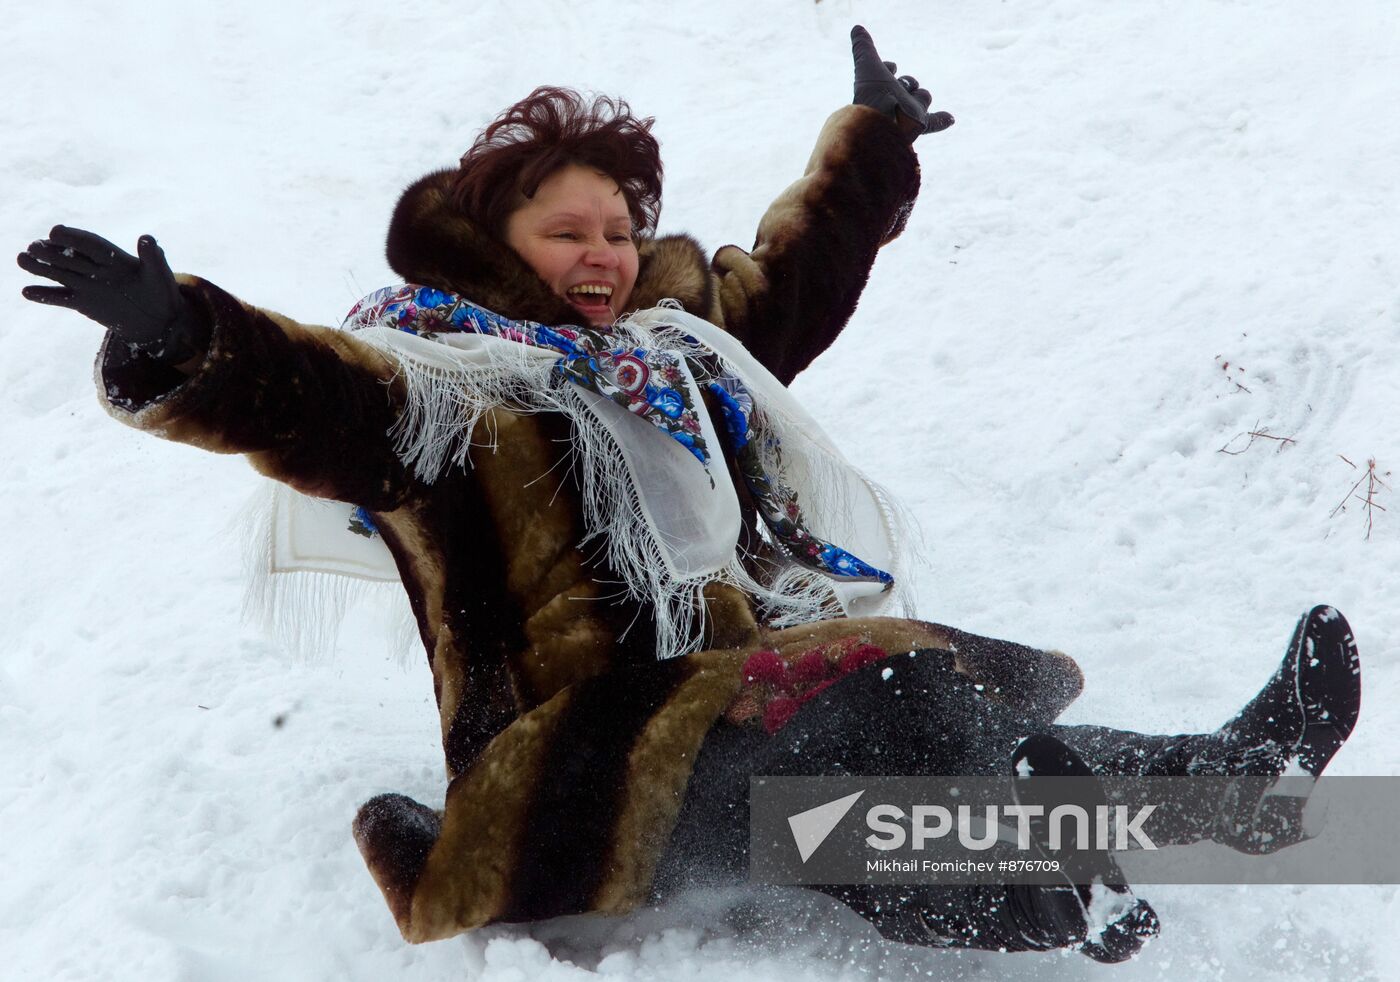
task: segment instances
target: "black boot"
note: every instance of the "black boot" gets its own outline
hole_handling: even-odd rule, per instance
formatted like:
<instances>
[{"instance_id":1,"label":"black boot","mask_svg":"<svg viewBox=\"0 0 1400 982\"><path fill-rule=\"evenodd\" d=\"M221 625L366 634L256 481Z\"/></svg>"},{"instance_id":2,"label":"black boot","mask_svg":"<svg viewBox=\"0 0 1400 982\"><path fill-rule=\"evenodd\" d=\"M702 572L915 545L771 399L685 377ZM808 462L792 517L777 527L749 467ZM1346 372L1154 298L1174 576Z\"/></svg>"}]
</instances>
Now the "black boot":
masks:
<instances>
[{"instance_id":1,"label":"black boot","mask_svg":"<svg viewBox=\"0 0 1400 982\"><path fill-rule=\"evenodd\" d=\"M1136 733L1092 726L1056 726L1050 732L1077 749L1100 776L1171 776L1194 775L1277 777L1296 766L1299 773L1318 776L1354 728L1360 705L1360 665L1351 630L1344 617L1331 606L1317 606L1300 620L1280 667L1251 702L1232 719L1214 733L1167 736Z\"/></svg>"},{"instance_id":2,"label":"black boot","mask_svg":"<svg viewBox=\"0 0 1400 982\"><path fill-rule=\"evenodd\" d=\"M1278 669L1248 706L1214 733L1173 736L1156 736L1088 726L1051 728L1053 733L1082 752L1100 776L1192 776L1237 778L1210 801L1189 793L1155 819L1154 833L1159 844L1181 844L1210 839L1250 854L1271 853L1307 838L1303 817L1312 783L1306 779L1319 776L1354 728L1360 708L1360 664L1351 629L1341 614L1331 607L1317 606L1300 620ZM1270 779L1290 778L1276 786Z\"/></svg>"},{"instance_id":3,"label":"black boot","mask_svg":"<svg viewBox=\"0 0 1400 982\"><path fill-rule=\"evenodd\" d=\"M1038 912L1038 919L1067 934L1082 953L1099 962L1114 963L1129 959L1160 931L1160 922L1149 903L1133 895L1111 853L1065 847L1052 853L1044 818L1031 820L1032 840L1044 857L1058 861L1066 882L1063 886L1037 887L1012 885L1013 895L1022 890L1023 901ZM1046 777L1095 778L1090 766L1072 749L1050 735L1040 734L1025 738L1012 754L1012 772L1019 777L1042 778ZM1052 810L1031 789L1036 785L1016 783L1018 804L1041 804L1045 814ZM1078 801L1089 808L1108 804L1102 789L1093 781L1090 800Z\"/></svg>"},{"instance_id":4,"label":"black boot","mask_svg":"<svg viewBox=\"0 0 1400 982\"><path fill-rule=\"evenodd\" d=\"M1053 884L983 884L955 887L892 885L853 885L816 888L841 900L870 922L889 940L919 945L1003 951L1045 951L1072 947L1101 962L1125 961L1160 931L1158 919L1149 904L1133 895L1112 857L1106 853L1047 852L1045 823L1032 823L1041 857L1060 861L1065 882ZM1048 736L1035 736L1021 741L1012 757L1013 774L1094 778L1089 768L1070 748Z\"/></svg>"},{"instance_id":5,"label":"black boot","mask_svg":"<svg viewBox=\"0 0 1400 982\"><path fill-rule=\"evenodd\" d=\"M1349 624L1335 608L1319 605L1302 618L1296 629L1282 664L1256 698L1218 732L1227 746L1254 748L1265 756L1284 756L1286 769L1291 764L1315 778L1320 774L1353 730L1359 714L1361 687L1359 656Z\"/></svg>"}]
</instances>

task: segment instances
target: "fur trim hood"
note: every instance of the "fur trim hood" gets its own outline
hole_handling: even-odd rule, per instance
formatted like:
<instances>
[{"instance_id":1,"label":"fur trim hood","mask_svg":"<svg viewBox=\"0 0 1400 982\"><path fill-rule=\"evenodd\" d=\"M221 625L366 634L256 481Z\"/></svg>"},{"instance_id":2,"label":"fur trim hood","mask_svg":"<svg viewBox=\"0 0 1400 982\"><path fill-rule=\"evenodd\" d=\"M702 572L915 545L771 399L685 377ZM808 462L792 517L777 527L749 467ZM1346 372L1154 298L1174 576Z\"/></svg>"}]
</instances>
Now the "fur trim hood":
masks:
<instances>
[{"instance_id":1,"label":"fur trim hood","mask_svg":"<svg viewBox=\"0 0 1400 982\"><path fill-rule=\"evenodd\" d=\"M450 201L455 169L444 169L430 173L407 187L394 210L387 237L386 254L389 266L407 281L456 292L504 316L549 324L576 323L579 314L565 299L558 297L512 248L470 220ZM716 318L714 291L707 258L697 241L686 235L669 235L640 241L638 278L625 313L652 307L666 299L678 300L687 312L714 322Z\"/></svg>"}]
</instances>

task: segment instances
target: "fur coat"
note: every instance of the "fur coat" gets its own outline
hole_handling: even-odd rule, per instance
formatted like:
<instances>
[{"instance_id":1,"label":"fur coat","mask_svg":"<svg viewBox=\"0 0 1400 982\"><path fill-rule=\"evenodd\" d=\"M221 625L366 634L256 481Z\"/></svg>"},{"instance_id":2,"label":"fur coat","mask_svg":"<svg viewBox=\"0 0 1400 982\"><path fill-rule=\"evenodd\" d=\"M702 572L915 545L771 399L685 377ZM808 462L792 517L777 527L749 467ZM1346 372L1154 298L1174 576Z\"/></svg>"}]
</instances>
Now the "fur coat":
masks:
<instances>
[{"instance_id":1,"label":"fur coat","mask_svg":"<svg viewBox=\"0 0 1400 982\"><path fill-rule=\"evenodd\" d=\"M655 864L674 823L697 750L739 690L743 660L758 649L793 655L828 640L853 636L890 650L945 648L954 666L1036 717L1051 719L1080 691L1078 667L1064 655L971 637L938 625L890 618L827 621L775 632L757 621L750 599L728 585L709 588L705 651L660 664L653 657L647 609L610 599L616 577L577 546L585 534L576 486L560 463L569 434L562 418L494 412L498 448L429 485L415 479L396 455L388 434L403 396L390 358L340 331L300 323L241 301L209 282L186 275L181 289L214 328L208 355L190 378L106 344L98 359L98 388L108 412L127 424L211 451L244 454L258 471L303 492L367 507L396 560L429 660L441 723L449 784L439 826L425 836L406 826L434 824L428 809L388 823L360 821L356 837L406 939L421 942L490 923L589 911L623 912L646 900ZM679 234L643 242L631 310L669 299L730 331L785 384L832 343L853 311L878 250L901 231L918 191L919 171L913 151L892 121L866 107L841 108L824 126L805 174L778 197L761 220L752 250L725 245L709 261L695 240ZM388 264L405 280L455 292L511 318L558 324L576 322L578 314L506 246L450 206L451 169L429 174L406 189L393 214L387 241Z\"/></svg>"}]
</instances>

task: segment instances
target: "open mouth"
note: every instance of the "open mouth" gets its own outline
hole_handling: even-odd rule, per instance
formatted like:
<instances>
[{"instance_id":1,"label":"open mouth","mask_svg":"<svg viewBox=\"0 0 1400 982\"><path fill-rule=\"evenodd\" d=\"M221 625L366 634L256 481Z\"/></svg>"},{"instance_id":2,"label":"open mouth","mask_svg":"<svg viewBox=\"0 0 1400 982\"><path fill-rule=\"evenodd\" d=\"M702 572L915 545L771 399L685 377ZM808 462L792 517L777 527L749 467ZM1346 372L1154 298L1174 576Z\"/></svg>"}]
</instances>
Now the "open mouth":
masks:
<instances>
[{"instance_id":1,"label":"open mouth","mask_svg":"<svg viewBox=\"0 0 1400 982\"><path fill-rule=\"evenodd\" d=\"M567 289L565 296L568 301L581 311L593 316L607 316L611 319L611 309L610 305L613 287L605 284L581 284Z\"/></svg>"}]
</instances>

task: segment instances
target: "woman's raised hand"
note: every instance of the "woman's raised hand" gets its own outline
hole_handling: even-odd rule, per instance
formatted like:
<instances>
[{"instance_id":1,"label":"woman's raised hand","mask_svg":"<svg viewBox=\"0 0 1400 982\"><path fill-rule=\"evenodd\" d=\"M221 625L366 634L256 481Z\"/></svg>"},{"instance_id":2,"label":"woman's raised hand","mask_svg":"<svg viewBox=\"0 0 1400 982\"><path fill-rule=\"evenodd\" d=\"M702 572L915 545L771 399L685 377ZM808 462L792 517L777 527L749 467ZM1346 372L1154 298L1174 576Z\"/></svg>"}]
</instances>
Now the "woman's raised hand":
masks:
<instances>
[{"instance_id":1,"label":"woman's raised hand","mask_svg":"<svg viewBox=\"0 0 1400 982\"><path fill-rule=\"evenodd\" d=\"M854 62L854 104L869 106L893 117L911 142L921 135L940 131L954 124L953 116L945 111L929 112L932 96L911 76L896 77L896 63L881 60L870 35L863 26L857 25L851 31L852 51Z\"/></svg>"},{"instance_id":2,"label":"woman's raised hand","mask_svg":"<svg viewBox=\"0 0 1400 982\"><path fill-rule=\"evenodd\" d=\"M207 347L207 335L201 338L200 321L192 313L155 239L147 234L137 241L138 256L132 256L107 240L88 231L56 225L48 238L34 242L16 258L19 266L28 272L60 284L56 287L30 285L21 292L26 300L72 309L105 326L124 341L148 355L169 364L186 361Z\"/></svg>"}]
</instances>

